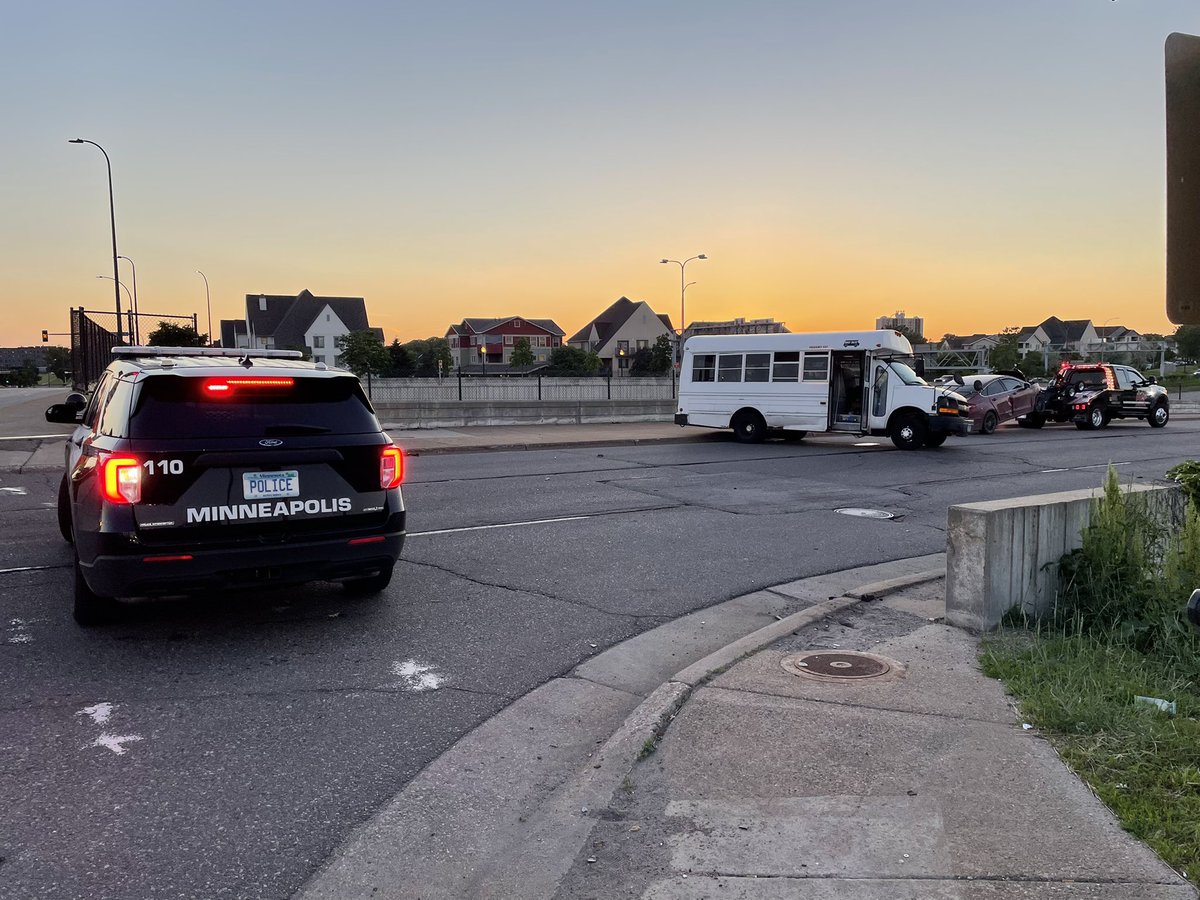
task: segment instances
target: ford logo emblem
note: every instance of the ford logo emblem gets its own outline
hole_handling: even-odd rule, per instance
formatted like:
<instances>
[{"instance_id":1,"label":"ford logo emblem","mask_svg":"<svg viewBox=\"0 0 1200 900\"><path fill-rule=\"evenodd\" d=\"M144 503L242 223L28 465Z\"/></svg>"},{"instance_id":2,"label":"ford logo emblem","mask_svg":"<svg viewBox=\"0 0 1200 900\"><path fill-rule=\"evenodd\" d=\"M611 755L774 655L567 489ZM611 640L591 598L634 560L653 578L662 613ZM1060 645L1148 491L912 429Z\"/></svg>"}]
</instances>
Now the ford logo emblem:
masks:
<instances>
[{"instance_id":1,"label":"ford logo emblem","mask_svg":"<svg viewBox=\"0 0 1200 900\"><path fill-rule=\"evenodd\" d=\"M277 447L283 445L283 441L279 439L269 438L258 441L259 445L265 447Z\"/></svg>"}]
</instances>

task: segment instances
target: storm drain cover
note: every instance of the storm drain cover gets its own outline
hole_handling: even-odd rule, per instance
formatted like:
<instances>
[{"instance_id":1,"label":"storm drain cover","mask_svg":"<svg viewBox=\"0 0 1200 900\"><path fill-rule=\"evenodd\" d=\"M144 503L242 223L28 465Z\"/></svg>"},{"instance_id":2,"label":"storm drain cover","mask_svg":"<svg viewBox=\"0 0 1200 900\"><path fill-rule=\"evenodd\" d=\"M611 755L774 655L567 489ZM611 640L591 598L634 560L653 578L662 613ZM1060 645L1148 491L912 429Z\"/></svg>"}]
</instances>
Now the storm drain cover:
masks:
<instances>
[{"instance_id":1,"label":"storm drain cover","mask_svg":"<svg viewBox=\"0 0 1200 900\"><path fill-rule=\"evenodd\" d=\"M833 511L839 514L850 516L879 519L890 519L894 518L894 514L883 510L864 508L858 508L849 507L845 508L838 508Z\"/></svg>"},{"instance_id":2,"label":"storm drain cover","mask_svg":"<svg viewBox=\"0 0 1200 900\"><path fill-rule=\"evenodd\" d=\"M838 681L857 681L904 674L900 663L879 655L850 651L808 651L787 656L780 662L785 671L798 676Z\"/></svg>"}]
</instances>

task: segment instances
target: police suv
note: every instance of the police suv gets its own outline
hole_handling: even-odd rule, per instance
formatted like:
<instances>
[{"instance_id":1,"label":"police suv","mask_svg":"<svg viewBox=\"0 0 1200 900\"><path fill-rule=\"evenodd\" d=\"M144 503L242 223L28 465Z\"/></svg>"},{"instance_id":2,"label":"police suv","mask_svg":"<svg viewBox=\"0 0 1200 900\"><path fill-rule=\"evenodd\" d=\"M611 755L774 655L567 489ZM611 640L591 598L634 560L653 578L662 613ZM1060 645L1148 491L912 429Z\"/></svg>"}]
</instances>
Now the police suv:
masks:
<instances>
[{"instance_id":1,"label":"police suv","mask_svg":"<svg viewBox=\"0 0 1200 900\"><path fill-rule=\"evenodd\" d=\"M78 424L66 445L66 466L57 501L61 535L75 547L74 616L84 626L110 620L119 614L118 598L164 596L328 580L341 582L351 593L376 593L387 587L404 542L403 453L385 434L355 375L302 360L299 352L208 348L119 347L89 399L77 393L46 410L47 421Z\"/></svg>"}]
</instances>

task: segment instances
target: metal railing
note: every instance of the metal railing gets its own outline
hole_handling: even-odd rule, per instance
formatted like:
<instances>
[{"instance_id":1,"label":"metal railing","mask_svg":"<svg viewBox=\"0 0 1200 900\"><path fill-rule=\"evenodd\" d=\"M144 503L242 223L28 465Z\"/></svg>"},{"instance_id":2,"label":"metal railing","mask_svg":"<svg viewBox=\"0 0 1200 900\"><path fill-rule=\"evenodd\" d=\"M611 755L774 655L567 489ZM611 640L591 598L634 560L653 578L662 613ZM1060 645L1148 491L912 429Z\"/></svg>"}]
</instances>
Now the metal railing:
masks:
<instances>
[{"instance_id":1,"label":"metal railing","mask_svg":"<svg viewBox=\"0 0 1200 900\"><path fill-rule=\"evenodd\" d=\"M672 375L657 377L563 377L541 376L518 377L453 375L441 378L389 378L367 377L363 381L372 402L385 403L470 401L566 401L589 400L653 400L674 399L676 395L676 379Z\"/></svg>"}]
</instances>

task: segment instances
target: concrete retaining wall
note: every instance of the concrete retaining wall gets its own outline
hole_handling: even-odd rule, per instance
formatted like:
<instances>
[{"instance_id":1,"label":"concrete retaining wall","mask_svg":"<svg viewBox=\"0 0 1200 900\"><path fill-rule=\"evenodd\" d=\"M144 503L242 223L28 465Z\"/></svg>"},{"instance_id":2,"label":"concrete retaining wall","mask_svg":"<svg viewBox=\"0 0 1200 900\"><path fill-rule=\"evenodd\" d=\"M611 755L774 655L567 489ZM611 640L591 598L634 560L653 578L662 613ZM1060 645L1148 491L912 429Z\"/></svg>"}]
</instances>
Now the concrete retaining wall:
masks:
<instances>
[{"instance_id":1,"label":"concrete retaining wall","mask_svg":"<svg viewBox=\"0 0 1200 900\"><path fill-rule=\"evenodd\" d=\"M674 401L668 398L661 400L520 400L462 401L374 402L374 406L382 422L390 426L408 429L461 427L485 425L548 424L579 424L625 422L671 422L674 412Z\"/></svg>"},{"instance_id":2,"label":"concrete retaining wall","mask_svg":"<svg viewBox=\"0 0 1200 900\"><path fill-rule=\"evenodd\" d=\"M996 627L1006 612L1016 606L1033 615L1051 611L1058 592L1058 562L1064 554L1081 546L1082 532L1090 520L1096 499L1104 494L1101 488L952 506L949 510L946 597L946 617L949 624L983 632ZM1181 520L1184 498L1176 486L1132 485L1121 489L1138 496L1156 518L1172 522Z\"/></svg>"}]
</instances>

